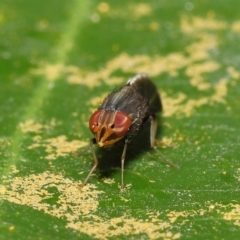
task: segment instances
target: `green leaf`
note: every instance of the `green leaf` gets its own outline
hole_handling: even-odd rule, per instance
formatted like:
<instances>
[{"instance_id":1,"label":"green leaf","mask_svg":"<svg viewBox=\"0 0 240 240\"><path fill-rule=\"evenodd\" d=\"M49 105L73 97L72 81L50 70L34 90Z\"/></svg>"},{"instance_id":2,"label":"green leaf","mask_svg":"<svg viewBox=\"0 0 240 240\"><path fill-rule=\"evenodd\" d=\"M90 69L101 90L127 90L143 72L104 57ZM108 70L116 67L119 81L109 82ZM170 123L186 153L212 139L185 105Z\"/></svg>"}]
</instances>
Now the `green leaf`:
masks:
<instances>
[{"instance_id":1,"label":"green leaf","mask_svg":"<svg viewBox=\"0 0 240 240\"><path fill-rule=\"evenodd\" d=\"M240 234L240 192L239 187L240 175L239 154L240 132L239 124L240 64L239 54L240 20L236 0L227 1L148 1L143 2L135 1L108 2L78 0L72 1L14 1L0 2L0 113L0 192L1 196L0 225L1 239L189 239L238 239ZM173 162L179 165L179 169L167 165L157 151L148 148L149 129L145 129L128 150L124 174L126 186L123 192L119 188L121 178L120 161L122 145L107 149L95 148L99 161L98 169L83 188L79 187L91 169L93 163L91 151L86 151L78 157L75 153L84 151L93 136L88 128L88 120L107 94L123 84L131 77L140 72L147 72L159 90L164 108L159 124L157 139L165 144L157 149Z\"/></svg>"}]
</instances>

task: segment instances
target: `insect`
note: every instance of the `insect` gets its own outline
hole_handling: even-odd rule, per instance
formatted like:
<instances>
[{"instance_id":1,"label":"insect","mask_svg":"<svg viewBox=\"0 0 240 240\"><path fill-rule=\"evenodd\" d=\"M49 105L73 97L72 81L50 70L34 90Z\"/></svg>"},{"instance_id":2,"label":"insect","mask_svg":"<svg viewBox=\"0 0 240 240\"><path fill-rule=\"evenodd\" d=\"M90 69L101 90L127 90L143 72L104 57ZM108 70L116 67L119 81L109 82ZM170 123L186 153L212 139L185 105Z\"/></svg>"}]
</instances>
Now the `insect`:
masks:
<instances>
[{"instance_id":1,"label":"insect","mask_svg":"<svg viewBox=\"0 0 240 240\"><path fill-rule=\"evenodd\" d=\"M121 188L124 188L124 163L128 145L139 133L146 122L150 121L150 143L151 147L155 147L155 137L157 128L156 113L162 111L162 103L156 87L149 78L146 73L140 73L127 81L126 85L108 95L97 110L91 115L89 122L89 128L94 135L94 137L90 142L90 146L93 156L94 164L82 185L86 184L90 176L97 166L98 162L93 145L96 144L100 147L110 146L121 140L124 141L123 151L121 157ZM164 158L164 154L160 156Z\"/></svg>"}]
</instances>

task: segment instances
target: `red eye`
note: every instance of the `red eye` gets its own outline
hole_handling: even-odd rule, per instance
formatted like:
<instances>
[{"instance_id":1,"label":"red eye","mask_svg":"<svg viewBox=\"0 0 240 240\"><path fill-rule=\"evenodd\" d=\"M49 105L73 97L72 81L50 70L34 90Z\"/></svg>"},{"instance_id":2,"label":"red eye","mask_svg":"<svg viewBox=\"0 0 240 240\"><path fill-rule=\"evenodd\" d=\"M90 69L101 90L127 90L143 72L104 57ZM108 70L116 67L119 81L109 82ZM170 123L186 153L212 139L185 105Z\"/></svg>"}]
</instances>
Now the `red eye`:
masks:
<instances>
[{"instance_id":1,"label":"red eye","mask_svg":"<svg viewBox=\"0 0 240 240\"><path fill-rule=\"evenodd\" d=\"M101 111L99 110L92 114L91 118L90 116L89 124L89 128L94 135L98 130L99 129L95 127L98 127L99 120L101 113Z\"/></svg>"},{"instance_id":2,"label":"red eye","mask_svg":"<svg viewBox=\"0 0 240 240\"><path fill-rule=\"evenodd\" d=\"M115 117L114 124L112 129L115 134L120 137L125 135L129 129L131 125L131 120L129 116L124 113L119 111L120 112L117 112Z\"/></svg>"}]
</instances>

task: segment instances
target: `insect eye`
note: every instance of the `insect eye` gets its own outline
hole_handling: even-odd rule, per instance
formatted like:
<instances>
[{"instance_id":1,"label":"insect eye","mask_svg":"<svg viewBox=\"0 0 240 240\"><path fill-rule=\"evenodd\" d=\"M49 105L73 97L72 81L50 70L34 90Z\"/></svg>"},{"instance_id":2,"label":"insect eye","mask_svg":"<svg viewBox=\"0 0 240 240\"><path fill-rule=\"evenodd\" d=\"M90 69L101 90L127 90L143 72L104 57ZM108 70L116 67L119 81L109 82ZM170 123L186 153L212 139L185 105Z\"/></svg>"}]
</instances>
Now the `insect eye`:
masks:
<instances>
[{"instance_id":1,"label":"insect eye","mask_svg":"<svg viewBox=\"0 0 240 240\"><path fill-rule=\"evenodd\" d=\"M111 127L113 131L116 135L120 137L125 135L129 129L131 124L131 120L129 116L122 112L117 112L115 118L114 123Z\"/></svg>"},{"instance_id":2,"label":"insect eye","mask_svg":"<svg viewBox=\"0 0 240 240\"><path fill-rule=\"evenodd\" d=\"M94 113L92 115L89 120L89 128L91 131L91 132L95 134L97 130L96 127L100 124L98 124L101 112L99 109L98 111L97 111Z\"/></svg>"}]
</instances>

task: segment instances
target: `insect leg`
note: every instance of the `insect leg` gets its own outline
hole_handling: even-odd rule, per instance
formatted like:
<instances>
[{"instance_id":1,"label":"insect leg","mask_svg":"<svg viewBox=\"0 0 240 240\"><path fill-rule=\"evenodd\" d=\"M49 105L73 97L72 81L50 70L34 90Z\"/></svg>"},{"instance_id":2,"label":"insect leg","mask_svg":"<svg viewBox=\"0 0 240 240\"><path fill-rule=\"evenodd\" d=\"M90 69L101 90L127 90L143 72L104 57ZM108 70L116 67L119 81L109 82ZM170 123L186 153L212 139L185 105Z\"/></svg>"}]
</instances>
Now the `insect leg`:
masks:
<instances>
[{"instance_id":1,"label":"insect leg","mask_svg":"<svg viewBox=\"0 0 240 240\"><path fill-rule=\"evenodd\" d=\"M84 181L81 185L82 186L86 185L87 182L92 173L96 168L98 164L98 161L94 150L94 146L92 145L96 144L95 138L94 140L93 138L90 142L90 147L92 152L94 163L93 167L92 168Z\"/></svg>"},{"instance_id":2,"label":"insect leg","mask_svg":"<svg viewBox=\"0 0 240 240\"><path fill-rule=\"evenodd\" d=\"M124 164L126 153L128 141L126 138L123 151L121 158L121 189L125 188L124 187Z\"/></svg>"},{"instance_id":3,"label":"insect leg","mask_svg":"<svg viewBox=\"0 0 240 240\"><path fill-rule=\"evenodd\" d=\"M157 128L157 120L155 115L153 115L149 117L150 123L151 124L150 127L150 144L153 149L155 147L155 143Z\"/></svg>"},{"instance_id":4,"label":"insect leg","mask_svg":"<svg viewBox=\"0 0 240 240\"><path fill-rule=\"evenodd\" d=\"M157 120L155 115L153 115L149 117L150 119L151 124L150 127L150 141L151 147L155 149L164 161L168 164L174 167L180 168L179 167L177 164L171 162L165 155L161 153L161 151L157 149L155 144L156 140L157 123Z\"/></svg>"},{"instance_id":5,"label":"insect leg","mask_svg":"<svg viewBox=\"0 0 240 240\"><path fill-rule=\"evenodd\" d=\"M77 157L79 157L85 154L90 148L90 144L86 145L88 146L83 147L83 149L81 149L81 152L76 152L72 153L72 156Z\"/></svg>"}]
</instances>

